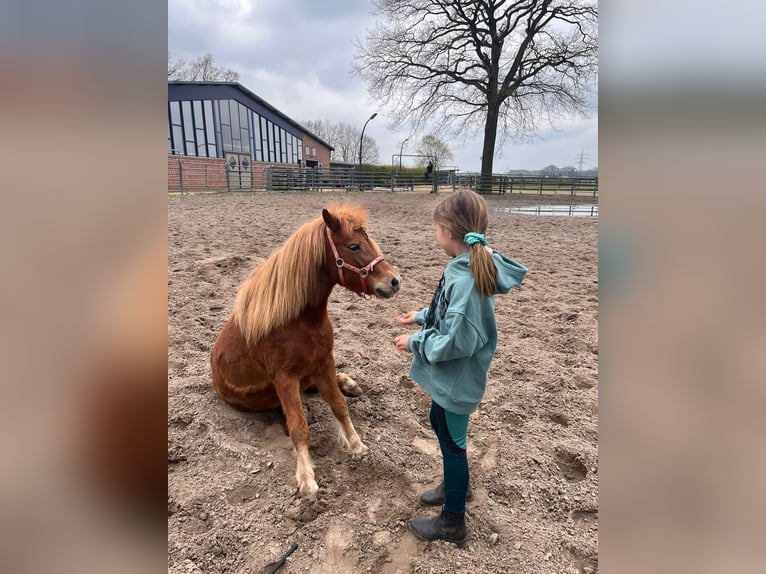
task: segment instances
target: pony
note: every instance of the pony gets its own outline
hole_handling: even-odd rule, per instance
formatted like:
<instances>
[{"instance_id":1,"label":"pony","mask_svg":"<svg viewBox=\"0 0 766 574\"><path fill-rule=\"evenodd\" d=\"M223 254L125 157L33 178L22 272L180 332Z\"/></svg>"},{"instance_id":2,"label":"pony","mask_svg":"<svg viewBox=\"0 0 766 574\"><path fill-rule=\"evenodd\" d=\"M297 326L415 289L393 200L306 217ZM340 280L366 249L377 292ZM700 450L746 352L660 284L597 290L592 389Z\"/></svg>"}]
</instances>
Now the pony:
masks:
<instances>
[{"instance_id":1,"label":"pony","mask_svg":"<svg viewBox=\"0 0 766 574\"><path fill-rule=\"evenodd\" d=\"M301 400L301 391L317 390L330 407L338 425L338 441L355 456L363 455L368 449L358 435L351 421L344 393L350 396L359 396L362 390L348 375L337 373L333 353L333 329L327 311L329 295L337 284L366 297L391 298L400 290L401 279L397 271L384 258L377 244L367 233L367 211L359 205L336 205L322 210L321 216L304 224L266 260L257 266L238 289L232 313L219 334L211 350L212 387L224 401L237 410L258 411L282 407L297 460L296 479L300 496L316 499L318 488L309 451L309 430Z\"/></svg>"}]
</instances>

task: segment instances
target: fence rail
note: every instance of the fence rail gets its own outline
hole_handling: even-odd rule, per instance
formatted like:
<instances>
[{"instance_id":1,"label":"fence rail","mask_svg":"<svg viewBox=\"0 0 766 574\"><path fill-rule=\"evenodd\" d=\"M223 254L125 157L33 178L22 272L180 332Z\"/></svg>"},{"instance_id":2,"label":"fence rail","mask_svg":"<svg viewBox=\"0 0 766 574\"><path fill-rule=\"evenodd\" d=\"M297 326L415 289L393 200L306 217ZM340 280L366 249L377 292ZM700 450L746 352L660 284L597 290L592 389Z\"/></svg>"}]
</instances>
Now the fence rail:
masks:
<instances>
[{"instance_id":1,"label":"fence rail","mask_svg":"<svg viewBox=\"0 0 766 574\"><path fill-rule=\"evenodd\" d=\"M513 176L496 174L486 177L475 174L457 174L458 186L468 187L482 193L496 193L500 194L515 193L527 193L532 192L541 195L547 194L583 195L591 195L595 198L598 194L598 178L558 177L532 176Z\"/></svg>"},{"instance_id":2,"label":"fence rail","mask_svg":"<svg viewBox=\"0 0 766 574\"><path fill-rule=\"evenodd\" d=\"M372 190L401 192L410 191L426 192L453 191L459 188L469 188L481 193L503 194L523 193L581 195L598 196L598 178L567 178L496 175L485 177L475 174L460 173L458 169L434 171L427 180L423 172L381 170L374 167L360 172L357 167L305 168L290 165L276 166L256 163L248 165L247 169L233 168L221 159L192 160L181 158L168 158L168 191L184 193L206 191L214 192L227 191L323 191L327 190L366 191Z\"/></svg>"}]
</instances>

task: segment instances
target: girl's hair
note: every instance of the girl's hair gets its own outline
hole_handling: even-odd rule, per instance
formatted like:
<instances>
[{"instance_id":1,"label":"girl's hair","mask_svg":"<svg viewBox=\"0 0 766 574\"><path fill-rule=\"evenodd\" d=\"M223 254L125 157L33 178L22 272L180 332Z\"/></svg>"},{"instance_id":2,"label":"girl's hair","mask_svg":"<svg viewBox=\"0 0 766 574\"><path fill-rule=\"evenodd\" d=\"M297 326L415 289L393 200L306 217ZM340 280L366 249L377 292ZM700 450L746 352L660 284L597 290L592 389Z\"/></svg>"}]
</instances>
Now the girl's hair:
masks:
<instances>
[{"instance_id":1,"label":"girl's hair","mask_svg":"<svg viewBox=\"0 0 766 574\"><path fill-rule=\"evenodd\" d=\"M488 210L484 198L472 191L460 190L453 193L438 204L435 208L433 214L434 222L442 226L455 238L462 241L465 235L471 232L485 234L488 224ZM494 294L496 289L497 271L490 253L481 243L475 243L468 248L470 255L469 261L478 291L485 297Z\"/></svg>"}]
</instances>

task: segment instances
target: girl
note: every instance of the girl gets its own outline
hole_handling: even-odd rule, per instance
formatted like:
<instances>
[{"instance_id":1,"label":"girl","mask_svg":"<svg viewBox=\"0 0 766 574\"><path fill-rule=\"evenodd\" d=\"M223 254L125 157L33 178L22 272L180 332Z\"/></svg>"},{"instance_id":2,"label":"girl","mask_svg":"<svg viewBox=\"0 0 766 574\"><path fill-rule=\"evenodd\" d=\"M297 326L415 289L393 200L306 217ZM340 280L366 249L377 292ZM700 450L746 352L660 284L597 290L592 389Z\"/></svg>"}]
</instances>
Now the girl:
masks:
<instances>
[{"instance_id":1,"label":"girl","mask_svg":"<svg viewBox=\"0 0 766 574\"><path fill-rule=\"evenodd\" d=\"M489 222L485 199L471 191L457 191L436 205L433 215L437 242L447 255L452 257L440 279L429 307L397 317L396 322L405 325L416 324L424 326L422 330L412 335L401 335L395 338L396 348L414 354L409 375L428 392L432 399L430 421L439 441L443 462L443 481L437 487L422 494L419 500L428 505L442 505L442 512L433 518L419 517L411 518L410 529L422 540L444 539L462 545L467 538L464 516L466 499L471 497L466 449L466 439L469 415L476 410L484 395L489 367L497 345L497 333L494 309L494 293L505 293L523 281L528 268L488 248L485 234Z\"/></svg>"}]
</instances>

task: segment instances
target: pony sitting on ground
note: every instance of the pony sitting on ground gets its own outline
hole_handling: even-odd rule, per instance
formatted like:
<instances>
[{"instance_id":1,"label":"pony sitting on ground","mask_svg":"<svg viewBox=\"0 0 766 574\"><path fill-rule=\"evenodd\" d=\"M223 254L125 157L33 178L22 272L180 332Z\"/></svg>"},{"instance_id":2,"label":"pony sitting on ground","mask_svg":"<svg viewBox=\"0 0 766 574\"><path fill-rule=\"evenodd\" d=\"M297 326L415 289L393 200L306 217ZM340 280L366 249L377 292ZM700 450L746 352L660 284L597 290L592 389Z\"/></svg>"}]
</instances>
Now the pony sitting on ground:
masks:
<instances>
[{"instance_id":1,"label":"pony sitting on ground","mask_svg":"<svg viewBox=\"0 0 766 574\"><path fill-rule=\"evenodd\" d=\"M400 277L395 269L385 261L375 241L366 234L367 212L360 206L336 206L322 210L322 216L303 225L265 261L259 265L239 288L232 315L222 329L211 351L212 387L228 404L239 410L258 411L282 407L297 459L296 479L300 495L312 498L316 497L318 489L309 452L309 431L301 399L301 391L315 388L329 405L338 423L339 441L354 454L359 455L368 451L352 425L343 392L352 396L361 395L361 390L351 378L336 371L333 353L333 329L328 314L328 300L334 285L339 284L356 293L383 298L393 297L400 288Z\"/></svg>"}]
</instances>

